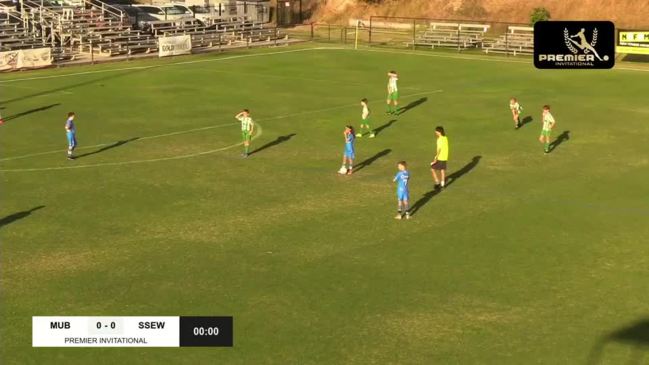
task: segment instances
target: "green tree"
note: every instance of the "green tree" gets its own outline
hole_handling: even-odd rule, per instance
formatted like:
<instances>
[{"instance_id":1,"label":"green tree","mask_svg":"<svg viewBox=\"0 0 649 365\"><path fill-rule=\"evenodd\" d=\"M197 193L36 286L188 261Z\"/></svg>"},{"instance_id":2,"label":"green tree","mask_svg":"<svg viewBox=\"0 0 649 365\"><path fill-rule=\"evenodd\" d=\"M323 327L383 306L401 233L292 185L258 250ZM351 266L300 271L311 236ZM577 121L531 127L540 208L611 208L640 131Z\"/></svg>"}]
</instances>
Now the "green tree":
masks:
<instances>
[{"instance_id":1,"label":"green tree","mask_svg":"<svg viewBox=\"0 0 649 365\"><path fill-rule=\"evenodd\" d=\"M551 16L549 12L546 8L542 7L538 7L533 9L530 15L530 20L532 25L539 21L544 21L548 20L552 17Z\"/></svg>"}]
</instances>

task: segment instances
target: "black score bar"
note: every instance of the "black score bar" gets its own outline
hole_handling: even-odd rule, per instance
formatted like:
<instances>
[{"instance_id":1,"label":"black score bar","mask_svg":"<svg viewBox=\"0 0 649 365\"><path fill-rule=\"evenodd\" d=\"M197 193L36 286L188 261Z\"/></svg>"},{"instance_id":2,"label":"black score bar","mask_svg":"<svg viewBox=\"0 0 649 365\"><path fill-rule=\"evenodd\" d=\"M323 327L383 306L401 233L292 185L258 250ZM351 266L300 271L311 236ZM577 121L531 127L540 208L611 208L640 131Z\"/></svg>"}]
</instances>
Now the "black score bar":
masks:
<instances>
[{"instance_id":1,"label":"black score bar","mask_svg":"<svg viewBox=\"0 0 649 365\"><path fill-rule=\"evenodd\" d=\"M192 317L180 316L180 328L179 347L233 347L233 317Z\"/></svg>"}]
</instances>

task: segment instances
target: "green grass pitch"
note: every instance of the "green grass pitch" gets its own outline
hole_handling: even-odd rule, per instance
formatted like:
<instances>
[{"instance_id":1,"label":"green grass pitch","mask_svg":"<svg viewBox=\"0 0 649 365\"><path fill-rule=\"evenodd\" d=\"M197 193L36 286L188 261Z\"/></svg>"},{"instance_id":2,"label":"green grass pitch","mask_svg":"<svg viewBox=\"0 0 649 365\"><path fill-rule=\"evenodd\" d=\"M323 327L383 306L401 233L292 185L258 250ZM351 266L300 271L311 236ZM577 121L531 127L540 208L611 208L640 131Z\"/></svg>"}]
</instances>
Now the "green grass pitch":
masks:
<instances>
[{"instance_id":1,"label":"green grass pitch","mask_svg":"<svg viewBox=\"0 0 649 365\"><path fill-rule=\"evenodd\" d=\"M618 363L636 359L647 343L649 289L649 148L648 72L621 69L606 71L539 71L527 60L422 53L299 47L16 73L1 76L2 137L0 232L1 238L0 359L3 364L155 364L159 363L278 364L526 364ZM30 347L32 315L234 315L234 348L128 349L59 349ZM357 140L357 164L367 163L352 176L337 176L343 148L341 133L346 122L358 127L362 97L369 98L378 138ZM451 185L435 194L428 166L434 155L434 126L443 125L449 134ZM396 200L393 180L398 160L407 160L411 174L411 201L417 208L412 221L395 221ZM247 160L241 159L240 130L233 115L247 107L262 129L251 145L256 152ZM397 118L384 115L386 71L399 71L401 104L413 106ZM552 137L566 136L548 156L538 140L542 104L550 104L558 124ZM76 111L80 159L67 162L64 124L67 111ZM531 122L514 131L508 106L510 96L517 96Z\"/></svg>"}]
</instances>

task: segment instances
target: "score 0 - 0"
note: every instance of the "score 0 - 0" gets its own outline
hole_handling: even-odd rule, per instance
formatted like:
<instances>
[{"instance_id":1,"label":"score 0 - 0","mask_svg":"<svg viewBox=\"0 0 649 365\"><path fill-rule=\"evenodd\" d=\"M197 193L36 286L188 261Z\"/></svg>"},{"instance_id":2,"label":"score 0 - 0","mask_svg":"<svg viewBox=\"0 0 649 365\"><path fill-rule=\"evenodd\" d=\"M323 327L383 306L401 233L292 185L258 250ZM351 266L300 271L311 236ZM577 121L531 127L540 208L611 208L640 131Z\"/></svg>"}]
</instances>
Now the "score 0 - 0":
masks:
<instances>
[{"instance_id":1,"label":"score 0 - 0","mask_svg":"<svg viewBox=\"0 0 649 365\"><path fill-rule=\"evenodd\" d=\"M114 335L123 333L123 319L119 317L89 317L88 320L88 333L95 335Z\"/></svg>"}]
</instances>

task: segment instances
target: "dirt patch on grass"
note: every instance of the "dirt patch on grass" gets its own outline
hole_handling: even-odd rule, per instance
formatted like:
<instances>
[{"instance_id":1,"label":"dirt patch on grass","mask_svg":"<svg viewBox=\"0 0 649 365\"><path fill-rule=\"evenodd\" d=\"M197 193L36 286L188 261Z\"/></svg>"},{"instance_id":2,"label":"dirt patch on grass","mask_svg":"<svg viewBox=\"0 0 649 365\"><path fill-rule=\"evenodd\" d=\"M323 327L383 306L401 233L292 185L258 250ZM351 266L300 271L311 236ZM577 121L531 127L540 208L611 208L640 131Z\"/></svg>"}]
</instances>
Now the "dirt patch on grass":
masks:
<instances>
[{"instance_id":1,"label":"dirt patch on grass","mask_svg":"<svg viewBox=\"0 0 649 365\"><path fill-rule=\"evenodd\" d=\"M124 253L117 254L113 251L99 251L91 250L82 252L54 251L41 254L28 258L22 258L10 261L6 260L3 263L3 268L4 278L9 278L16 275L33 277L42 275L47 276L54 276L78 273L100 267L109 267L106 261L113 261Z\"/></svg>"},{"instance_id":2,"label":"dirt patch on grass","mask_svg":"<svg viewBox=\"0 0 649 365\"><path fill-rule=\"evenodd\" d=\"M525 319L520 309L465 296L459 295L451 298L447 301L429 309L416 311L405 310L380 316L380 321L373 319L368 323L381 323L380 329L374 329L384 333L387 337L396 338L410 338L417 342L426 343L432 343L437 341L452 342L460 341L462 336L477 331L489 331L489 327L495 332L502 326L508 325Z\"/></svg>"}]
</instances>

